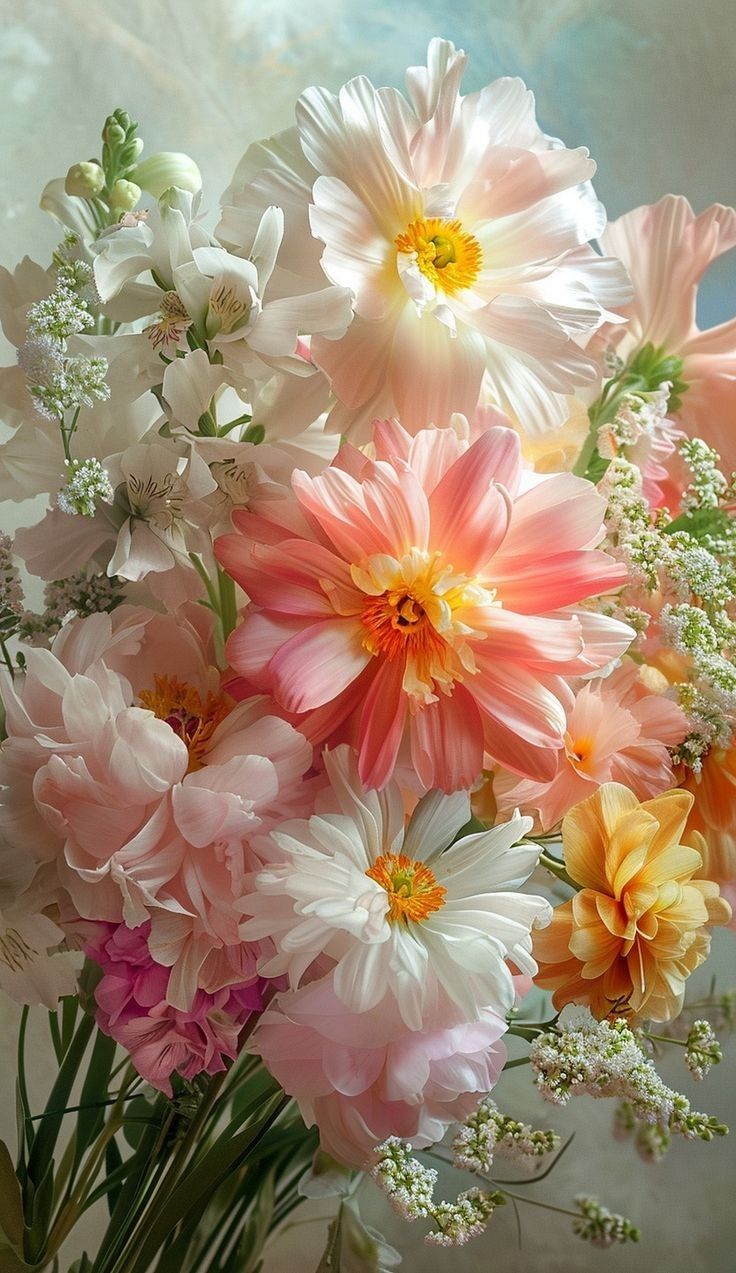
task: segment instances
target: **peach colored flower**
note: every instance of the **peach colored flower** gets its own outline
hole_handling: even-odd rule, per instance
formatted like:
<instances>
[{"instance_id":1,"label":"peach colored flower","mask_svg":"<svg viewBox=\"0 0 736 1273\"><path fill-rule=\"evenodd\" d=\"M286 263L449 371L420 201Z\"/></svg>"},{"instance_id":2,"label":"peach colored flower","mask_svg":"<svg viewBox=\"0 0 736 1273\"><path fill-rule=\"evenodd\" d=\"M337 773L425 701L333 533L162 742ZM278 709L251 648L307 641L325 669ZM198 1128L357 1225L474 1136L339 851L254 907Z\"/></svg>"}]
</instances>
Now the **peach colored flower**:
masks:
<instances>
[{"instance_id":1,"label":"peach colored flower","mask_svg":"<svg viewBox=\"0 0 736 1273\"><path fill-rule=\"evenodd\" d=\"M535 984L553 991L553 1003L558 1009L568 1002L587 1004L598 1018L620 1011L661 1022L674 1018L681 1009L687 977L706 960L711 944L706 925L727 923L732 911L712 881L695 878L702 866L702 854L682 842L693 796L674 789L641 804L630 790L617 783L607 783L565 816L562 829L566 870L581 888L571 900L556 908L550 926L535 935L534 952L541 966Z\"/></svg>"},{"instance_id":2,"label":"peach colored flower","mask_svg":"<svg viewBox=\"0 0 736 1273\"><path fill-rule=\"evenodd\" d=\"M604 782L615 781L628 786L640 800L654 796L673 786L675 780L668 749L681 742L689 728L687 718L674 702L650 690L641 678L637 666L629 660L608 677L586 682L577 692L568 714L563 747L556 754L557 770L550 782L537 782L501 772L496 776L494 787L499 813L506 817L518 808L524 812L535 811L542 829L547 830L559 822L566 813Z\"/></svg>"},{"instance_id":3,"label":"peach colored flower","mask_svg":"<svg viewBox=\"0 0 736 1273\"><path fill-rule=\"evenodd\" d=\"M519 439L510 429L491 428L469 447L449 429L423 431L412 439L395 421L374 428L375 461L346 445L323 475L293 474L293 497L233 514L237 532L216 541L217 556L254 603L228 643L233 668L275 699L313 741L356 741L362 783L382 788L396 768L402 745L422 787L452 790L473 785L481 770L484 747L498 762L525 776L548 779L555 773L555 750L563 745L568 677L597 669L622 653L633 636L628 626L589 611L569 610L575 603L621 583L622 569L594 547L600 541L603 503L591 485L567 473L542 479L522 493Z\"/></svg>"},{"instance_id":4,"label":"peach colored flower","mask_svg":"<svg viewBox=\"0 0 736 1273\"><path fill-rule=\"evenodd\" d=\"M703 855L703 874L723 886L736 882L736 746L726 750L714 747L704 759L699 774L689 770L681 786L693 794L695 801L688 820L685 841L691 843L691 833L703 839L692 839Z\"/></svg>"},{"instance_id":5,"label":"peach colored flower","mask_svg":"<svg viewBox=\"0 0 736 1273\"><path fill-rule=\"evenodd\" d=\"M736 319L701 332L696 323L697 286L713 260L736 245L736 210L716 204L696 216L686 198L667 194L657 204L639 207L610 223L599 239L604 250L622 259L635 285L634 299L620 311L630 320L626 327L604 326L595 340L614 345L625 360L649 341L665 355L676 355L684 359L682 378L689 386L676 417L689 434L701 436L721 453L726 468L736 468L736 439L731 423L736 409Z\"/></svg>"}]
</instances>

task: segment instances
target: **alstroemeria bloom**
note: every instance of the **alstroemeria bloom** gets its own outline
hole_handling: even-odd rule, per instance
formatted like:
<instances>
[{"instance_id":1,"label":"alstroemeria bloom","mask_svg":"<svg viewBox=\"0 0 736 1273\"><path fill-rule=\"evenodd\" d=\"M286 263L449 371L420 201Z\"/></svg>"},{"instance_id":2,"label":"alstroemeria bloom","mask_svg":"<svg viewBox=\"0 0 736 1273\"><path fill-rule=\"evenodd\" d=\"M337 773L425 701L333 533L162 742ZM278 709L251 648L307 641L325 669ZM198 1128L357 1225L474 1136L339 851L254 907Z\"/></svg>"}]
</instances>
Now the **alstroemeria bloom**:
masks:
<instances>
[{"instance_id":1,"label":"alstroemeria bloom","mask_svg":"<svg viewBox=\"0 0 736 1273\"><path fill-rule=\"evenodd\" d=\"M532 95L519 79L501 79L465 98L458 91L467 58L446 40L430 41L427 66L407 71L408 100L392 88L377 89L363 76L348 82L336 97L324 88L307 88L297 104L297 128L250 147L226 196L218 237L236 250L251 233L258 211L273 202L285 210L282 264L315 287L321 275L354 291L355 318L345 337L331 342L315 336L311 353L329 377L338 402L329 419L334 431L365 438L372 419L397 413L411 430L445 422L453 410L471 414L487 370L498 401L517 417L559 423L567 416L561 395L595 376L595 364L575 340L595 330L632 293L620 262L599 256L586 245L602 231L606 216L589 183L596 168L585 149L569 150L539 130Z\"/></svg>"},{"instance_id":2,"label":"alstroemeria bloom","mask_svg":"<svg viewBox=\"0 0 736 1273\"><path fill-rule=\"evenodd\" d=\"M314 741L357 739L361 781L381 788L393 773L403 739L420 785L451 790L471 787L483 768L483 747L496 761L525 776L551 778L556 769L554 751L563 745L570 675L586 674L621 654L634 635L627 626L587 610L572 612L566 607L621 583L624 569L594 547L600 541L604 503L591 484L569 474L546 477L522 493L519 439L511 429L491 428L470 447L450 429L423 431L413 439L393 421L375 427L375 462L344 446L335 463L316 479L296 471L291 499L264 501L232 516L238 533L217 540L218 558L256 605L229 640L228 653L234 668L298 718L299 727Z\"/></svg>"},{"instance_id":3,"label":"alstroemeria bloom","mask_svg":"<svg viewBox=\"0 0 736 1273\"><path fill-rule=\"evenodd\" d=\"M720 452L726 470L736 467L736 432L732 426L736 403L736 319L700 332L696 319L697 290L701 279L714 259L736 246L736 210L715 203L696 217L686 197L666 195L657 204L639 207L610 223L600 238L601 245L624 261L635 287L634 299L622 312L628 319L627 325L602 329L599 340L614 345L618 353L626 360L649 341L664 354L683 358L682 379L689 385L676 418L691 435L700 436Z\"/></svg>"},{"instance_id":4,"label":"alstroemeria bloom","mask_svg":"<svg viewBox=\"0 0 736 1273\"><path fill-rule=\"evenodd\" d=\"M280 995L274 1007L263 1014L253 1035L252 1046L287 1093L295 1097L307 1126L318 1125L322 1147L339 1161L361 1168L366 1166L377 1144L391 1134L408 1138L419 1148L438 1142L451 1124L464 1119L499 1079L507 1054L501 1039L507 1028L504 1018L492 1010L483 1010L476 1021L446 1027L438 1020L417 1031L408 1031L390 1000L358 1013L350 1012L336 995L330 977L294 993Z\"/></svg>"},{"instance_id":5,"label":"alstroemeria bloom","mask_svg":"<svg viewBox=\"0 0 736 1273\"><path fill-rule=\"evenodd\" d=\"M657 1021L669 1021L681 1011L687 977L708 958L711 938L706 925L727 923L732 911L713 881L695 878L703 865L700 852L682 843L693 796L681 790L671 790L641 805L634 794L621 784L608 783L566 815L562 828L565 868L581 889L571 900L556 908L550 925L535 937L534 952L541 965L535 983L554 992L552 1001L558 1009L568 1002L587 1004L599 1019L616 1010Z\"/></svg>"},{"instance_id":6,"label":"alstroemeria bloom","mask_svg":"<svg viewBox=\"0 0 736 1273\"><path fill-rule=\"evenodd\" d=\"M638 666L628 661L608 677L587 682L578 690L568 716L564 747L554 754L558 769L550 782L534 782L501 773L494 780L494 791L500 813L507 815L518 809L537 812L542 829L546 830L555 825L573 807L604 782L615 781L628 786L639 799L655 796L673 786L675 779L668 748L681 742L689 730L687 718L676 703L650 690L640 676Z\"/></svg>"},{"instance_id":7,"label":"alstroemeria bloom","mask_svg":"<svg viewBox=\"0 0 736 1273\"><path fill-rule=\"evenodd\" d=\"M517 892L536 865L539 851L536 845L517 843L531 827L531 819L516 818L492 830L450 842L471 815L467 793L425 795L405 828L402 792L393 782L381 794L361 788L352 751L345 747L324 756L337 812L285 824L271 836L284 858L255 875L255 892L242 898L241 909L251 917L240 928L246 942L272 937L277 951L258 965L264 976L287 975L292 988L298 986L321 955L333 962L335 995L353 1012L367 1012L385 996L394 1001L409 1030L418 1030L431 1018L444 1024L476 1020L481 1009L492 1005L501 1016L514 1004L514 984L505 960L509 957L520 971L533 975L537 968L530 956L532 927L547 922L551 910L544 898Z\"/></svg>"}]
</instances>

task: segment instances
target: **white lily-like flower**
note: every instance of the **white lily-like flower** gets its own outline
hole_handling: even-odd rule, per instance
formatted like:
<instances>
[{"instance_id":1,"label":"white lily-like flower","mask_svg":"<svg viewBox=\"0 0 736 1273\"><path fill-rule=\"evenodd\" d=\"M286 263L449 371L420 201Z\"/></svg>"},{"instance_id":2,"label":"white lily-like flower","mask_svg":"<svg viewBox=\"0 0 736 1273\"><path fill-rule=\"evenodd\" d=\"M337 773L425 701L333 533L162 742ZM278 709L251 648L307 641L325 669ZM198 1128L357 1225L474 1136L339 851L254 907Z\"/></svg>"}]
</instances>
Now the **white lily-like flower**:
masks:
<instances>
[{"instance_id":1,"label":"white lily-like flower","mask_svg":"<svg viewBox=\"0 0 736 1273\"><path fill-rule=\"evenodd\" d=\"M418 1030L430 1019L473 1021L490 1004L501 1016L514 1005L514 987L507 959L529 976L537 971L531 952L531 929L548 922L552 911L546 899L517 891L535 867L539 852L535 845L517 843L532 827L531 819L516 816L501 826L451 842L469 817L469 794L432 792L421 799L406 827L400 788L392 783L379 793L360 786L354 753L345 746L324 755L336 811L286 824L271 837L283 857L257 874L254 892L239 903L247 918L240 928L244 940L272 938L277 951L260 966L265 976L286 976L295 989L319 958L319 968L332 965L336 995L354 1012L368 1012L387 994L392 995L409 1030Z\"/></svg>"}]
</instances>

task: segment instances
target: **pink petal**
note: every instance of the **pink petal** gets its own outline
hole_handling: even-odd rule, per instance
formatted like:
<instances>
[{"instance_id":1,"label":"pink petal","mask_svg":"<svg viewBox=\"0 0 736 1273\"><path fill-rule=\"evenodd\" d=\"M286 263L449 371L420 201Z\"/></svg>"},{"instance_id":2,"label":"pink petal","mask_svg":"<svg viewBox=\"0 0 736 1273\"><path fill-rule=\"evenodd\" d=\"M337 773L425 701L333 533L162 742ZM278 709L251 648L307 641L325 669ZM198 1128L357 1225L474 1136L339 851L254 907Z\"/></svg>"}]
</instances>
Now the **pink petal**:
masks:
<instances>
[{"instance_id":1,"label":"pink petal","mask_svg":"<svg viewBox=\"0 0 736 1273\"><path fill-rule=\"evenodd\" d=\"M365 630L360 621L347 618L329 620L311 625L299 632L280 648L271 660L269 671L273 678L274 694L287 711L300 712L322 706L344 690L360 673L372 657L363 644Z\"/></svg>"},{"instance_id":2,"label":"pink petal","mask_svg":"<svg viewBox=\"0 0 736 1273\"><path fill-rule=\"evenodd\" d=\"M470 788L480 775L483 765L483 728L479 710L472 696L464 686L456 684L451 695L442 695L437 701L423 708L410 717L411 759L421 784L427 790L435 788L449 792Z\"/></svg>"},{"instance_id":3,"label":"pink petal","mask_svg":"<svg viewBox=\"0 0 736 1273\"><path fill-rule=\"evenodd\" d=\"M430 503L432 521L430 546L441 551L454 568L473 574L493 556L502 542L508 526L511 512L509 497L491 483L497 482L515 484L520 466L520 446L518 436L511 430L498 428L487 431L451 466L432 493Z\"/></svg>"},{"instance_id":4,"label":"pink petal","mask_svg":"<svg viewBox=\"0 0 736 1273\"><path fill-rule=\"evenodd\" d=\"M366 697L361 717L358 742L359 756L359 773L361 780L366 787L379 789L386 785L392 775L402 737L407 710L406 696L402 687L405 666L401 659L384 662L374 679Z\"/></svg>"}]
</instances>

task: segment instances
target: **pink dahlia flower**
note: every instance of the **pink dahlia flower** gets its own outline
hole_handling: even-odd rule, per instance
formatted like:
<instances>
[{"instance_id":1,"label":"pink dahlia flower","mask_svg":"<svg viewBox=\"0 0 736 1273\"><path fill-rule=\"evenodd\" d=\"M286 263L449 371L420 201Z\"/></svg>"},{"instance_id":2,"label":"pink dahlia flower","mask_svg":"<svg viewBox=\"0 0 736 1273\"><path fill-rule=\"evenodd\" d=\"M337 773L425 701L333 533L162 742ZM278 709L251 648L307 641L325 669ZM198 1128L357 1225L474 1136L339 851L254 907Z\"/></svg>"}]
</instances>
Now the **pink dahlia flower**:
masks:
<instances>
[{"instance_id":1,"label":"pink dahlia flower","mask_svg":"<svg viewBox=\"0 0 736 1273\"><path fill-rule=\"evenodd\" d=\"M323 475L293 474L293 496L233 514L237 532L216 541L219 559L254 602L229 642L228 653L235 670L273 697L313 741L354 741L359 752L359 773L364 786L383 787L395 769L401 750L424 788L468 789L481 773L484 749L514 772L540 779L553 776L566 725L567 678L599 668L624 651L634 634L623 624L571 605L622 583L625 571L594 546L601 540L604 502L590 484L569 474L546 477L522 492L519 439L510 429L492 428L470 446L449 429L423 431L413 439L394 421L374 428L375 461L346 446Z\"/></svg>"},{"instance_id":2,"label":"pink dahlia flower","mask_svg":"<svg viewBox=\"0 0 736 1273\"><path fill-rule=\"evenodd\" d=\"M419 1149L440 1140L451 1123L464 1119L497 1082L506 1060L506 1048L500 1041L507 1028L504 1019L488 1009L477 1022L445 1028L440 1024L409 1032L392 1006L380 1005L364 1013L348 1012L326 979L295 993L280 995L277 1007L264 1013L253 1035L252 1046L287 1093L295 1097L307 1126L317 1123L323 1148L339 1161L360 1168L366 1166L378 1144L391 1135L407 1138Z\"/></svg>"},{"instance_id":3,"label":"pink dahlia flower","mask_svg":"<svg viewBox=\"0 0 736 1273\"><path fill-rule=\"evenodd\" d=\"M648 689L635 665L629 661L606 678L588 682L579 689L569 710L563 748L555 753L556 771L550 781L538 782L501 773L495 778L494 787L499 813L506 817L518 809L536 812L542 829L547 830L559 822L572 807L588 797L603 783L614 781L626 786L642 801L658 795L676 784L668 747L674 747L683 740L689 729L687 718L676 703Z\"/></svg>"},{"instance_id":4,"label":"pink dahlia flower","mask_svg":"<svg viewBox=\"0 0 736 1273\"><path fill-rule=\"evenodd\" d=\"M249 148L225 197L218 239L245 256L256 220L270 203L284 208L284 239L272 286L285 297L294 293L294 276L311 288L324 287L325 278L353 292L355 316L345 336L335 340L313 337L311 355L327 375L337 400L328 427L362 441L376 417L397 414L412 431L445 422L453 411L472 414L486 372L497 402L518 418L560 423L566 418L564 395L596 375L596 364L580 345L632 292L621 262L600 256L588 245L605 226L605 212L589 183L596 167L585 149L569 150L542 132L536 120L534 98L520 79L503 78L466 97L459 92L467 57L444 39L429 43L427 65L407 70L407 98L393 88L376 88L364 76L353 79L335 95L319 86L306 89L297 105L297 127Z\"/></svg>"},{"instance_id":5,"label":"pink dahlia flower","mask_svg":"<svg viewBox=\"0 0 736 1273\"><path fill-rule=\"evenodd\" d=\"M125 925L99 924L97 937L88 945L86 953L101 967L103 974L95 989L96 1018L99 1028L127 1049L135 1067L145 1080L168 1096L172 1096L171 1076L174 1072L189 1080L201 1073L213 1074L225 1070L227 1061L237 1056L239 1034L251 1015L262 1008L262 980L255 978L246 984L228 986L212 994L198 990L190 1007L185 1011L171 1006L166 1000L170 970L153 961L148 944L150 924L129 930Z\"/></svg>"},{"instance_id":6,"label":"pink dahlia flower","mask_svg":"<svg viewBox=\"0 0 736 1273\"><path fill-rule=\"evenodd\" d=\"M649 341L664 354L683 358L683 380L689 385L677 417L689 434L700 436L721 453L726 469L736 468L736 434L732 424L736 406L736 318L703 332L697 327L696 314L698 284L713 261L736 245L736 210L716 204L696 216L686 197L667 195L655 204L637 208L610 223L599 239L604 249L619 257L627 268L635 287L634 299L621 311L629 320L626 326L605 326L596 339L616 346L618 354L627 359Z\"/></svg>"}]
</instances>

